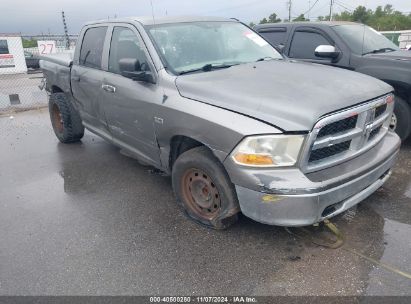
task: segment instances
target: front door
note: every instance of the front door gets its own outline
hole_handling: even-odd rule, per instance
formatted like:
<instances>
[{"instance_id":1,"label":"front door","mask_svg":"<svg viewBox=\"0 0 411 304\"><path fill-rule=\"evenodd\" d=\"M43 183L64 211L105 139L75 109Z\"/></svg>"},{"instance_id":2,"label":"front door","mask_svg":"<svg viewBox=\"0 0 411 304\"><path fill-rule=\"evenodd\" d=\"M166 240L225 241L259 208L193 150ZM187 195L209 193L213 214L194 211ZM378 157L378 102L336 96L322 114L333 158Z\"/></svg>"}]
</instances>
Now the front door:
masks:
<instances>
[{"instance_id":1,"label":"front door","mask_svg":"<svg viewBox=\"0 0 411 304\"><path fill-rule=\"evenodd\" d=\"M112 27L112 32L110 49L108 63L108 70L105 74L102 85L102 102L106 116L108 126L113 137L114 141L118 141L122 146L139 157L150 163L159 164L160 160L158 147L154 130L154 114L155 110L161 103L162 93L158 85L152 83L136 81L123 76L119 63L121 59L136 59L142 70L150 71L154 74L154 67L151 63L146 49L138 32L134 27L126 25Z\"/></svg>"}]
</instances>

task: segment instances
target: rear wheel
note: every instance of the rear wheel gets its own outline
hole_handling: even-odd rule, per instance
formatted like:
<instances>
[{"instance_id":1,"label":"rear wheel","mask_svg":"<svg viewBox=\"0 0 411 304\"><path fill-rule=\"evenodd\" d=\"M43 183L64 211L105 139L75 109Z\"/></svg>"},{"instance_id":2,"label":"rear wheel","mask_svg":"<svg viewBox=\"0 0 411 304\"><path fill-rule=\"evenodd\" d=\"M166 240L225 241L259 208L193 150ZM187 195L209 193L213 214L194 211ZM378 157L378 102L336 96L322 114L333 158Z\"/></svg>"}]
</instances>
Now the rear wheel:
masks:
<instances>
[{"instance_id":1,"label":"rear wheel","mask_svg":"<svg viewBox=\"0 0 411 304\"><path fill-rule=\"evenodd\" d=\"M210 228L219 229L225 229L238 220L238 213L240 210L237 197L234 186L231 182L226 171L219 161L208 148L203 146L194 148L183 153L178 157L173 166L172 173L172 178L173 188L177 198L178 203L182 206L188 216L195 221Z\"/></svg>"},{"instance_id":2,"label":"rear wheel","mask_svg":"<svg viewBox=\"0 0 411 304\"><path fill-rule=\"evenodd\" d=\"M395 100L395 106L393 115L390 124L390 128L398 134L402 141L403 141L410 135L411 131L411 110L410 105L408 105L404 99L396 95Z\"/></svg>"},{"instance_id":3,"label":"rear wheel","mask_svg":"<svg viewBox=\"0 0 411 304\"><path fill-rule=\"evenodd\" d=\"M63 143L70 143L79 141L84 135L84 127L82 124L81 119L77 111L73 107L68 99L64 93L54 93L50 95L49 102L49 109L50 117L53 129L55 134L59 140Z\"/></svg>"}]
</instances>

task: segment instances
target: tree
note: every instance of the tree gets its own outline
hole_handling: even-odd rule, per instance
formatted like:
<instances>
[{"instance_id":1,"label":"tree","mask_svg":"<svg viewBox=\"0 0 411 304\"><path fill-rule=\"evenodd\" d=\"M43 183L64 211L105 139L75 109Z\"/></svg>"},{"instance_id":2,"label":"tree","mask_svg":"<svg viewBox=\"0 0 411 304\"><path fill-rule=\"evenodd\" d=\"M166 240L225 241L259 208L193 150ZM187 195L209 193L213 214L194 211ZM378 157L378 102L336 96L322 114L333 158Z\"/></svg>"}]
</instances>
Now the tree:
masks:
<instances>
[{"instance_id":1,"label":"tree","mask_svg":"<svg viewBox=\"0 0 411 304\"><path fill-rule=\"evenodd\" d=\"M338 14L334 14L333 16L333 20L338 21L353 21L352 18L352 14L350 12L346 11L345 11Z\"/></svg>"},{"instance_id":2,"label":"tree","mask_svg":"<svg viewBox=\"0 0 411 304\"><path fill-rule=\"evenodd\" d=\"M277 23L281 22L281 19L279 18L277 18L277 14L275 13L273 13L269 16L268 21L270 23Z\"/></svg>"},{"instance_id":3,"label":"tree","mask_svg":"<svg viewBox=\"0 0 411 304\"><path fill-rule=\"evenodd\" d=\"M262 18L264 19L260 20L259 24L263 24L268 23L268 20L266 18Z\"/></svg>"},{"instance_id":4,"label":"tree","mask_svg":"<svg viewBox=\"0 0 411 304\"><path fill-rule=\"evenodd\" d=\"M382 8L382 6L378 6L375 11L374 13L374 17L376 18L380 18L386 15L385 11Z\"/></svg>"},{"instance_id":5,"label":"tree","mask_svg":"<svg viewBox=\"0 0 411 304\"><path fill-rule=\"evenodd\" d=\"M369 15L370 11L367 11L366 7L362 6L359 6L353 11L352 16L352 20L355 21L365 23L370 16Z\"/></svg>"},{"instance_id":6,"label":"tree","mask_svg":"<svg viewBox=\"0 0 411 304\"><path fill-rule=\"evenodd\" d=\"M249 27L253 28L255 25L255 23L254 22L250 22L249 25Z\"/></svg>"},{"instance_id":7,"label":"tree","mask_svg":"<svg viewBox=\"0 0 411 304\"><path fill-rule=\"evenodd\" d=\"M309 19L306 19L304 16L304 14L300 14L298 17L293 20L293 22L302 21L309 21Z\"/></svg>"},{"instance_id":8,"label":"tree","mask_svg":"<svg viewBox=\"0 0 411 304\"><path fill-rule=\"evenodd\" d=\"M384 13L387 15L389 15L393 13L393 6L390 4L388 4L384 6Z\"/></svg>"},{"instance_id":9,"label":"tree","mask_svg":"<svg viewBox=\"0 0 411 304\"><path fill-rule=\"evenodd\" d=\"M380 31L401 30L406 30L411 28L411 14L406 15L401 12L394 10L393 6L388 4L383 7L379 6L374 10L367 9L363 6L358 6L353 12L345 11L342 12L333 16L335 21L349 21L360 22L370 26ZM319 17L318 20L320 21L329 19L325 17Z\"/></svg>"}]
</instances>

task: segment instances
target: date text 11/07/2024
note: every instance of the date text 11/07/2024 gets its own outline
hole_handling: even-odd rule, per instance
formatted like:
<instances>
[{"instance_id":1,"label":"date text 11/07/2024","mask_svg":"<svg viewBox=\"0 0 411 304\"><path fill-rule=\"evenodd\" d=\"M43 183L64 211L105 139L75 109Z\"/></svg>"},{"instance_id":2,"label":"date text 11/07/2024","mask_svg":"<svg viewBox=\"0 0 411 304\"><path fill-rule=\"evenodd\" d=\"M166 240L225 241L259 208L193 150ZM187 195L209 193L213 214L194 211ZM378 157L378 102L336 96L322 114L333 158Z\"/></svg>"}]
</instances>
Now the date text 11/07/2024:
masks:
<instances>
[{"instance_id":1,"label":"date text 11/07/2024","mask_svg":"<svg viewBox=\"0 0 411 304\"><path fill-rule=\"evenodd\" d=\"M179 296L173 296L169 297L165 296L159 297L161 296L150 297L150 303L208 303L259 303L255 297L239 296L235 296L227 297L223 296L219 297L213 296L199 296L195 297L185 296L177 297Z\"/></svg>"}]
</instances>

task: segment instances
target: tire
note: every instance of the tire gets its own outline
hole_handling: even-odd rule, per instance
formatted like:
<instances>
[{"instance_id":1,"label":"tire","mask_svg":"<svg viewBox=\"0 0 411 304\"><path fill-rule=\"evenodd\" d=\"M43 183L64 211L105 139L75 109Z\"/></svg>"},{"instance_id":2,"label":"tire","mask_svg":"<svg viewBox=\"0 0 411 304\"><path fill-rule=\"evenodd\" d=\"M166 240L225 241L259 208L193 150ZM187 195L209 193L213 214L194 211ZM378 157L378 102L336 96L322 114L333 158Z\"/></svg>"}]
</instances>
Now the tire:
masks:
<instances>
[{"instance_id":1,"label":"tire","mask_svg":"<svg viewBox=\"0 0 411 304\"><path fill-rule=\"evenodd\" d=\"M64 93L51 93L49 100L49 109L50 117L53 129L56 136L62 143L69 143L78 142L84 135L84 127L82 123L81 119L78 113L74 108Z\"/></svg>"},{"instance_id":2,"label":"tire","mask_svg":"<svg viewBox=\"0 0 411 304\"><path fill-rule=\"evenodd\" d=\"M183 209L188 217L198 223L213 229L226 229L237 221L240 209L236 192L233 184L223 166L207 147L202 146L194 148L183 153L176 159L172 169L172 183L174 192L177 198L177 202Z\"/></svg>"},{"instance_id":3,"label":"tire","mask_svg":"<svg viewBox=\"0 0 411 304\"><path fill-rule=\"evenodd\" d=\"M395 96L395 103L394 114L391 123L390 128L398 134L402 141L404 141L410 135L411 131L411 110L410 105L406 103L404 99L398 96Z\"/></svg>"}]
</instances>

